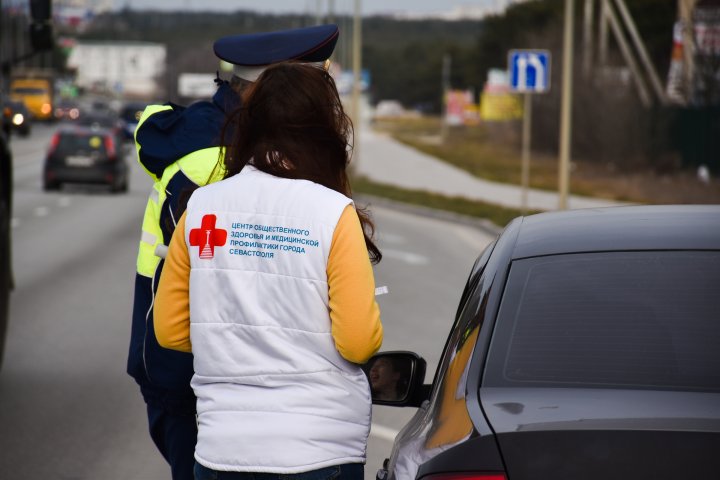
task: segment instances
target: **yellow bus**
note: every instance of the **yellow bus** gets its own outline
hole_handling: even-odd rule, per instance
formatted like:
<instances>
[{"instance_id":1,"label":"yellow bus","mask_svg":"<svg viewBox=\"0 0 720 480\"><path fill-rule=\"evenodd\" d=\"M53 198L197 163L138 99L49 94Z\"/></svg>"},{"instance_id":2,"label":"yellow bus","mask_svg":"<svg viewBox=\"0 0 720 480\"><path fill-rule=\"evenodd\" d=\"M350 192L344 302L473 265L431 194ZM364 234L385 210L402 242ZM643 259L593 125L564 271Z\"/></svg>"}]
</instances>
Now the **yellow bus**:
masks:
<instances>
[{"instance_id":1,"label":"yellow bus","mask_svg":"<svg viewBox=\"0 0 720 480\"><path fill-rule=\"evenodd\" d=\"M11 81L10 88L10 96L12 100L23 102L32 116L36 119L41 120L49 120L53 118L53 85L51 79L38 77L39 78L16 78Z\"/></svg>"}]
</instances>

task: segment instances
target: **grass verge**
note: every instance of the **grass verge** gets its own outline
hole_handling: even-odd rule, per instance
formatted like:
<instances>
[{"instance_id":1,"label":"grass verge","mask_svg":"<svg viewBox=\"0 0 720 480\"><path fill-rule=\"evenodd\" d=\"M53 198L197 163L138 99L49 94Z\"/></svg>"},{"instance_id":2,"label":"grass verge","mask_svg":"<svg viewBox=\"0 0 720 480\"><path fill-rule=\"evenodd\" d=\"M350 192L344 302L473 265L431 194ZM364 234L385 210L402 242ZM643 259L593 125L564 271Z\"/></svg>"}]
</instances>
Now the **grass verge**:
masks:
<instances>
[{"instance_id":1,"label":"grass verge","mask_svg":"<svg viewBox=\"0 0 720 480\"><path fill-rule=\"evenodd\" d=\"M409 146L460 168L477 177L497 182L520 185L520 143L517 129L511 124L487 124L471 127L450 128L444 143L440 137L440 121L436 116L379 120L372 125L375 130L384 133ZM649 165L643 168L622 167L623 159L610 159L605 162L591 162L576 158L571 164L570 191L574 194L634 203L665 204L720 204L720 181L716 179L705 183L699 181L694 169L688 168L664 172L655 170ZM557 190L558 176L558 162L556 156L533 151L530 169L530 187L539 189L553 191Z\"/></svg>"},{"instance_id":2,"label":"grass verge","mask_svg":"<svg viewBox=\"0 0 720 480\"><path fill-rule=\"evenodd\" d=\"M364 177L352 177L353 192L381 197L400 202L440 210L452 212L481 219L485 219L502 228L513 219L521 215L521 211L514 209L466 199L461 197L450 197L418 190L405 189L372 181ZM532 211L527 214L539 213Z\"/></svg>"}]
</instances>

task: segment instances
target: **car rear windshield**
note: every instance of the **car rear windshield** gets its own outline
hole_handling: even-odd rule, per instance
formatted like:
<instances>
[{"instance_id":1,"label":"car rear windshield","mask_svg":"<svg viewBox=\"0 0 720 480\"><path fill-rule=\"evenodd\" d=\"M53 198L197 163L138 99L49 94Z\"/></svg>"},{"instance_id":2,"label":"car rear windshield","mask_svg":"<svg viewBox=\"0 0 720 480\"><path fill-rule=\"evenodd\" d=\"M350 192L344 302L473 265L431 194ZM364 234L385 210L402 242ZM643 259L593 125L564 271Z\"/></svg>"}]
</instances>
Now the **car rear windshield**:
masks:
<instances>
[{"instance_id":1,"label":"car rear windshield","mask_svg":"<svg viewBox=\"0 0 720 480\"><path fill-rule=\"evenodd\" d=\"M720 251L706 252L633 252L563 255L520 260L513 263L499 313L483 382L484 386L540 386L650 388L677 390L720 391Z\"/></svg>"},{"instance_id":2,"label":"car rear windshield","mask_svg":"<svg viewBox=\"0 0 720 480\"><path fill-rule=\"evenodd\" d=\"M71 153L83 151L98 151L104 153L105 151L105 142L103 136L94 134L74 133L65 133L60 135L57 149L62 152Z\"/></svg>"}]
</instances>

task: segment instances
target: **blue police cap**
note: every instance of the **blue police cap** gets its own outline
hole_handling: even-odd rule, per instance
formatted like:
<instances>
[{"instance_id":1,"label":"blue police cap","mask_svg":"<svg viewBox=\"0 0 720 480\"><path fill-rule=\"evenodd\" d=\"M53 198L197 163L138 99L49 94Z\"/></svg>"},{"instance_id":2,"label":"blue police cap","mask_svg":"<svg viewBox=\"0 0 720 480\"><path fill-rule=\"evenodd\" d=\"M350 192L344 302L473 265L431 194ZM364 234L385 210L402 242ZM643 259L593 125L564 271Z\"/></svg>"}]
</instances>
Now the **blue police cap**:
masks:
<instances>
[{"instance_id":1,"label":"blue police cap","mask_svg":"<svg viewBox=\"0 0 720 480\"><path fill-rule=\"evenodd\" d=\"M218 58L235 65L253 67L265 66L275 63L292 60L308 62L321 62L326 60L331 56L339 36L339 30L336 24L328 24L303 28L271 32L228 36L221 38L214 43L214 52Z\"/></svg>"}]
</instances>

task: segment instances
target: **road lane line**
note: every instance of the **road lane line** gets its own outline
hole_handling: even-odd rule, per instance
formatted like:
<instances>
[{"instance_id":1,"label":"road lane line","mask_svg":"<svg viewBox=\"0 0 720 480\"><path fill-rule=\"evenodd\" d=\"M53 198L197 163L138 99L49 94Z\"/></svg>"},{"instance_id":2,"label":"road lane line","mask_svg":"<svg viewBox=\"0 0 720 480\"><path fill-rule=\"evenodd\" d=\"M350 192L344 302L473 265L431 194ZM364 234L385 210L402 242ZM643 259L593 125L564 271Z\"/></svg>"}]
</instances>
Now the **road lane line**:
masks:
<instances>
[{"instance_id":1,"label":"road lane line","mask_svg":"<svg viewBox=\"0 0 720 480\"><path fill-rule=\"evenodd\" d=\"M371 424L370 436L388 441L393 442L399 431L385 426L374 423Z\"/></svg>"},{"instance_id":2,"label":"road lane line","mask_svg":"<svg viewBox=\"0 0 720 480\"><path fill-rule=\"evenodd\" d=\"M406 243L406 239L403 236L395 234L384 232L380 232L378 235L378 240L383 243L398 244L402 244Z\"/></svg>"},{"instance_id":3,"label":"road lane line","mask_svg":"<svg viewBox=\"0 0 720 480\"><path fill-rule=\"evenodd\" d=\"M35 216L40 217L44 217L48 215L49 214L49 210L46 206L35 207L34 212Z\"/></svg>"},{"instance_id":4,"label":"road lane line","mask_svg":"<svg viewBox=\"0 0 720 480\"><path fill-rule=\"evenodd\" d=\"M383 257L396 259L412 265L424 265L429 263L428 257L414 253L391 249L387 248L383 248L382 251Z\"/></svg>"}]
</instances>

